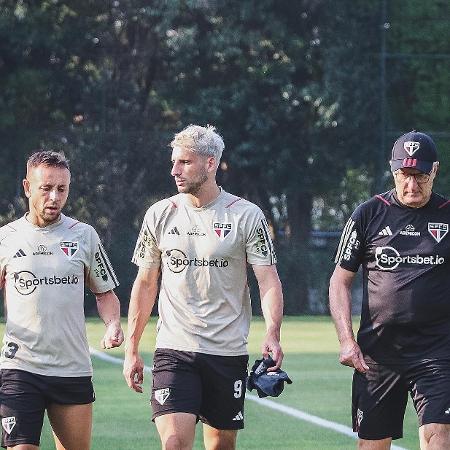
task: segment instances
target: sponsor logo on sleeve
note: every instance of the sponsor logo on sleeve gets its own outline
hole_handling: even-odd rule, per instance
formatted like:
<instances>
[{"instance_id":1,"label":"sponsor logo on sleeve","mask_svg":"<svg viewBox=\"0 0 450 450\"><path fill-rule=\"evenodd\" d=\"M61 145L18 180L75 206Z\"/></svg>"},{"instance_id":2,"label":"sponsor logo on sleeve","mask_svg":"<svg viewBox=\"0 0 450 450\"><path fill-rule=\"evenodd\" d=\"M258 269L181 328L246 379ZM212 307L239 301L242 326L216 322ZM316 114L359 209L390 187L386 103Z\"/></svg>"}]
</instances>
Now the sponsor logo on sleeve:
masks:
<instances>
[{"instance_id":1,"label":"sponsor logo on sleeve","mask_svg":"<svg viewBox=\"0 0 450 450\"><path fill-rule=\"evenodd\" d=\"M387 271L391 271L397 268L400 264L419 265L440 265L445 263L445 258L438 255L433 255L423 256L418 254L414 255L409 255L403 256L393 247L386 246L384 247L377 247L375 250L375 255L376 265L380 270Z\"/></svg>"},{"instance_id":2,"label":"sponsor logo on sleeve","mask_svg":"<svg viewBox=\"0 0 450 450\"><path fill-rule=\"evenodd\" d=\"M79 246L78 242L70 241L64 241L60 242L60 247L64 254L70 259L72 259L75 254L76 254L79 248Z\"/></svg>"},{"instance_id":3,"label":"sponsor logo on sleeve","mask_svg":"<svg viewBox=\"0 0 450 450\"><path fill-rule=\"evenodd\" d=\"M360 244L359 240L357 238L357 231L353 230L348 239L345 248L343 256L343 259L347 261L350 260L352 253L352 249L356 250L359 248Z\"/></svg>"},{"instance_id":4,"label":"sponsor logo on sleeve","mask_svg":"<svg viewBox=\"0 0 450 450\"><path fill-rule=\"evenodd\" d=\"M446 223L428 223L428 230L431 235L438 243L447 235L448 231L448 224Z\"/></svg>"},{"instance_id":5,"label":"sponsor logo on sleeve","mask_svg":"<svg viewBox=\"0 0 450 450\"><path fill-rule=\"evenodd\" d=\"M144 258L145 256L145 250L146 246L145 244L146 232L145 230L139 237L139 238L136 250L136 256L140 258Z\"/></svg>"},{"instance_id":6,"label":"sponsor logo on sleeve","mask_svg":"<svg viewBox=\"0 0 450 450\"><path fill-rule=\"evenodd\" d=\"M101 253L97 251L95 254L95 259L97 263L97 267L93 269L96 277L101 277L104 281L108 281L108 276L104 263L100 254Z\"/></svg>"},{"instance_id":7,"label":"sponsor logo on sleeve","mask_svg":"<svg viewBox=\"0 0 450 450\"><path fill-rule=\"evenodd\" d=\"M18 258L26 256L25 252L21 249L19 249L15 254L13 257L14 258Z\"/></svg>"},{"instance_id":8,"label":"sponsor logo on sleeve","mask_svg":"<svg viewBox=\"0 0 450 450\"><path fill-rule=\"evenodd\" d=\"M217 236L222 240L223 240L228 236L232 229L232 224L228 223L214 222L213 225L213 229Z\"/></svg>"},{"instance_id":9,"label":"sponsor logo on sleeve","mask_svg":"<svg viewBox=\"0 0 450 450\"><path fill-rule=\"evenodd\" d=\"M268 254L268 248L265 236L264 231L261 226L257 229L257 233L258 239L256 245L256 252L262 254L265 258Z\"/></svg>"},{"instance_id":10,"label":"sponsor logo on sleeve","mask_svg":"<svg viewBox=\"0 0 450 450\"><path fill-rule=\"evenodd\" d=\"M145 255L146 249L150 247L150 246L153 241L152 235L151 234L147 228L143 228L140 233L139 236L137 246L135 253L135 256L138 258L144 259ZM175 233L170 233L169 231L169 234L177 234Z\"/></svg>"}]
</instances>

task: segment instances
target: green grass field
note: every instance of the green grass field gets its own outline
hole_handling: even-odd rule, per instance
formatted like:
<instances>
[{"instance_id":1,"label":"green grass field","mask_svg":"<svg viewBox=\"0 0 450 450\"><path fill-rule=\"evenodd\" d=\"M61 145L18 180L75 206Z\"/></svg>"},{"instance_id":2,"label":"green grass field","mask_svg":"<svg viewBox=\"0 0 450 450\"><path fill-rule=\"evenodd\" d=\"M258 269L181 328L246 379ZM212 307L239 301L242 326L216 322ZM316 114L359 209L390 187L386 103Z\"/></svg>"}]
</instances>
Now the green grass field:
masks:
<instances>
[{"instance_id":1,"label":"green grass field","mask_svg":"<svg viewBox=\"0 0 450 450\"><path fill-rule=\"evenodd\" d=\"M282 340L285 356L284 368L295 383L286 387L282 395L273 401L343 425L350 426L350 399L352 370L339 365L337 359L338 348L333 325L328 317L287 317L283 325ZM94 357L94 380L97 399L94 406L93 450L122 450L159 449L160 445L154 424L150 421L149 393L150 389L150 375L146 374L144 394L137 394L126 386L120 365L105 362ZM352 438L273 410L248 399L246 403L246 428L238 434L238 448L244 450L256 449L275 450L343 450L356 448L356 441ZM404 438L394 444L410 450L419 450L415 413L409 405L405 420ZM251 362L259 355L259 347L264 330L264 322L256 317L252 323L250 344ZM147 365L151 365L154 337L155 319L151 319L141 343L141 351ZM104 328L99 319L90 319L87 325L90 344L97 350ZM50 428L46 422L41 443L42 450L54 449ZM197 428L195 450L203 449L200 424ZM123 359L123 349L114 349L107 353Z\"/></svg>"}]
</instances>

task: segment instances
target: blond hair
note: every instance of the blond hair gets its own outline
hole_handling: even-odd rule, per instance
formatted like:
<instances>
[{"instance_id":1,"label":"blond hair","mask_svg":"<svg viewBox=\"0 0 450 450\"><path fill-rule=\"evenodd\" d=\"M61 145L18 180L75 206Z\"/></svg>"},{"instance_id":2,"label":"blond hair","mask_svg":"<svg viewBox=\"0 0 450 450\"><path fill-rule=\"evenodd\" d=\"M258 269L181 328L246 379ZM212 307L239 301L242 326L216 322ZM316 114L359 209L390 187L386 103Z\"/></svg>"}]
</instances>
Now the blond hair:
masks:
<instances>
[{"instance_id":1,"label":"blond hair","mask_svg":"<svg viewBox=\"0 0 450 450\"><path fill-rule=\"evenodd\" d=\"M203 156L214 157L216 161L216 165L218 166L224 147L224 143L222 138L215 130L215 126L208 125L205 127L191 124L175 135L170 145L172 149L176 147L185 148L193 152Z\"/></svg>"}]
</instances>

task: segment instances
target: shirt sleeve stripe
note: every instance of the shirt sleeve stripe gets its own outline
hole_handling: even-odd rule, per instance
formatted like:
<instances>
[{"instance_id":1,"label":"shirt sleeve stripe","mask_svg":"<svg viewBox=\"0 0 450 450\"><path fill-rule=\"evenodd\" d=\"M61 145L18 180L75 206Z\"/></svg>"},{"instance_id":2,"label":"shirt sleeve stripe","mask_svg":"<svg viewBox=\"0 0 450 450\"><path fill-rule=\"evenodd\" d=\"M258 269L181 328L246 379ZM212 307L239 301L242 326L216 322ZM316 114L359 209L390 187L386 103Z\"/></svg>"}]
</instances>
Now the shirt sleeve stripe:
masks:
<instances>
[{"instance_id":1,"label":"shirt sleeve stripe","mask_svg":"<svg viewBox=\"0 0 450 450\"><path fill-rule=\"evenodd\" d=\"M350 237L350 236L355 224L355 222L350 218L347 222L346 226L344 228L338 247L336 254L335 260L334 262L338 264L341 260L343 256L344 250Z\"/></svg>"},{"instance_id":2,"label":"shirt sleeve stripe","mask_svg":"<svg viewBox=\"0 0 450 450\"><path fill-rule=\"evenodd\" d=\"M275 257L275 253L272 240L271 240L268 228L268 225L266 221L262 219L261 222L262 227L264 235L269 247L270 259L271 265L275 264L276 262Z\"/></svg>"},{"instance_id":3,"label":"shirt sleeve stripe","mask_svg":"<svg viewBox=\"0 0 450 450\"><path fill-rule=\"evenodd\" d=\"M232 202L225 206L225 208L229 208L230 207L237 202L241 200L241 198L237 197L239 198L234 199Z\"/></svg>"},{"instance_id":4,"label":"shirt sleeve stripe","mask_svg":"<svg viewBox=\"0 0 450 450\"><path fill-rule=\"evenodd\" d=\"M101 244L99 244L99 253L103 260L103 262L110 276L116 287L119 285L117 278L111 265L107 257Z\"/></svg>"}]
</instances>

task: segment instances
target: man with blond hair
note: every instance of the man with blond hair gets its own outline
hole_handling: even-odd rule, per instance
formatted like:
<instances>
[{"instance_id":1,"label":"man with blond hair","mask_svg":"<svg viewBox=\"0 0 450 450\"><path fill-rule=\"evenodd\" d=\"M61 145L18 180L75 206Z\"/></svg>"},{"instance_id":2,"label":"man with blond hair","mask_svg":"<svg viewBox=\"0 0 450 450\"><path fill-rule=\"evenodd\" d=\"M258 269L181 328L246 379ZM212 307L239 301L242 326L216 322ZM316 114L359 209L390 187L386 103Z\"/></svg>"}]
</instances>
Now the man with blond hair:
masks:
<instances>
[{"instance_id":1,"label":"man with blond hair","mask_svg":"<svg viewBox=\"0 0 450 450\"><path fill-rule=\"evenodd\" d=\"M139 343L159 290L159 314L156 350L153 361L152 404L154 419L164 450L192 450L197 419L203 421L204 441L206 450L231 449L236 447L237 430L244 427L244 399L248 360L247 341L251 316L251 308L247 277L247 264L251 265L257 278L267 331L261 346L263 357L271 354L277 365L269 370L280 368L283 357L280 341L283 302L281 284L275 267L276 259L267 223L262 212L256 205L224 191L216 182L216 173L224 147L223 141L213 127L190 125L175 136L172 142L172 174L179 193L152 205L146 213L132 260L139 268L132 290L129 311L124 375L130 388L142 393L144 365L138 351Z\"/></svg>"}]
</instances>

